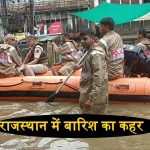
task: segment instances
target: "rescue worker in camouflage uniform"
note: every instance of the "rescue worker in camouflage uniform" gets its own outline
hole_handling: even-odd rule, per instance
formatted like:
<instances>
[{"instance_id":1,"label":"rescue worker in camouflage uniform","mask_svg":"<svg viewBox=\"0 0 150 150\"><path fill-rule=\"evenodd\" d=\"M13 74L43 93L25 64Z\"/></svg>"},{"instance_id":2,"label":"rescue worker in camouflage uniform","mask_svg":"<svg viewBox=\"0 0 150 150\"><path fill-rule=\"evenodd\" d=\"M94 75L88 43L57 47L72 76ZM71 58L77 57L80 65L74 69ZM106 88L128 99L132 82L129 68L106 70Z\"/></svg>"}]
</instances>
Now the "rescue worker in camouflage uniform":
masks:
<instances>
[{"instance_id":1,"label":"rescue worker in camouflage uniform","mask_svg":"<svg viewBox=\"0 0 150 150\"><path fill-rule=\"evenodd\" d=\"M84 46L88 51L87 55L85 59L81 65L77 65L76 63L74 70L79 69L82 65L82 70L80 82L80 93L79 104L83 114L103 114L107 113L108 101L108 75L107 71L106 54L105 50L101 47L95 43L95 39L94 32L93 32L90 30L86 30L80 33L81 41L84 45Z\"/></svg>"},{"instance_id":2,"label":"rescue worker in camouflage uniform","mask_svg":"<svg viewBox=\"0 0 150 150\"><path fill-rule=\"evenodd\" d=\"M137 38L139 41L139 42L136 46L141 48L146 56L147 56L147 57L150 61L150 41L147 37L146 39L147 33L145 29L139 29L137 33Z\"/></svg>"},{"instance_id":3,"label":"rescue worker in camouflage uniform","mask_svg":"<svg viewBox=\"0 0 150 150\"><path fill-rule=\"evenodd\" d=\"M108 78L109 80L113 80L118 78L123 77L124 63L124 58L123 43L121 37L117 33L112 30L114 30L114 26L115 24L113 19L109 17L108 17L101 19L99 29L103 37L99 40L99 46L103 48L106 52L107 54L107 58L108 74Z\"/></svg>"},{"instance_id":4,"label":"rescue worker in camouflage uniform","mask_svg":"<svg viewBox=\"0 0 150 150\"><path fill-rule=\"evenodd\" d=\"M74 66L79 60L80 59L78 55L78 45L74 40L70 40L70 38L69 34L65 33L62 35L62 39L63 45L60 47L59 47L53 42L52 44L54 49L57 54L61 55L62 58L60 63L54 63L52 69L53 76L54 75L56 76L61 75L65 76L69 75L69 73L73 70Z\"/></svg>"},{"instance_id":5,"label":"rescue worker in camouflage uniform","mask_svg":"<svg viewBox=\"0 0 150 150\"><path fill-rule=\"evenodd\" d=\"M6 44L0 44L0 78L14 77L22 75L21 73L22 67L22 61L17 52L15 48L14 47L8 44L11 44L11 42L13 46L13 42L14 44L15 42L15 37L11 34L7 34L4 38L4 43Z\"/></svg>"}]
</instances>

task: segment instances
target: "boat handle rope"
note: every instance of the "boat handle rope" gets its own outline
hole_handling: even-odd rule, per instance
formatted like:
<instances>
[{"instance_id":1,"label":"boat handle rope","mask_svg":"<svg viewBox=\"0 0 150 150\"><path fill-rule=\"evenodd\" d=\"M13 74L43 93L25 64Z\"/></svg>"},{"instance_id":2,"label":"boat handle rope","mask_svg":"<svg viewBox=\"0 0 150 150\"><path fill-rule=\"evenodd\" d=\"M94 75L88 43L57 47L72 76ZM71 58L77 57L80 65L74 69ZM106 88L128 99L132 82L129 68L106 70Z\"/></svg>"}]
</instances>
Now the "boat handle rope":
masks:
<instances>
[{"instance_id":1,"label":"boat handle rope","mask_svg":"<svg viewBox=\"0 0 150 150\"><path fill-rule=\"evenodd\" d=\"M34 83L32 84L36 85L39 84L37 85L41 84L40 85L43 83L50 84L58 84L63 83L61 81L53 83L47 82L38 81L40 82L28 81L26 81L22 79L20 79L22 80L18 83L6 85L2 84L0 84L0 87L9 87L19 85L26 82L30 83Z\"/></svg>"},{"instance_id":2,"label":"boat handle rope","mask_svg":"<svg viewBox=\"0 0 150 150\"><path fill-rule=\"evenodd\" d=\"M26 81L22 79L23 82L26 82L31 83L32 82L34 86L35 85L41 85L42 83L49 84L58 84L63 83L63 79L59 79L61 80L58 82L49 82L35 81L35 82L30 81ZM77 91L80 89L70 84L67 83L63 84Z\"/></svg>"},{"instance_id":3,"label":"boat handle rope","mask_svg":"<svg viewBox=\"0 0 150 150\"><path fill-rule=\"evenodd\" d=\"M9 87L19 85L23 83L25 81L21 81L18 83L13 84L5 85L0 84L0 87Z\"/></svg>"},{"instance_id":4,"label":"boat handle rope","mask_svg":"<svg viewBox=\"0 0 150 150\"><path fill-rule=\"evenodd\" d=\"M36 84L41 85L42 83L49 84L58 84L63 83L61 81L57 82L49 82L37 81L27 81L22 79L23 82L32 83L34 84L32 85L38 85Z\"/></svg>"},{"instance_id":5,"label":"boat handle rope","mask_svg":"<svg viewBox=\"0 0 150 150\"><path fill-rule=\"evenodd\" d=\"M31 83L32 82L34 86L35 85L41 85L42 83L49 84L58 84L63 83L63 79L59 79L61 80L58 82L47 82L37 81L35 82L30 81L26 81L22 79L23 82L26 82ZM80 89L70 84L67 83L63 84L77 91Z\"/></svg>"},{"instance_id":6,"label":"boat handle rope","mask_svg":"<svg viewBox=\"0 0 150 150\"><path fill-rule=\"evenodd\" d=\"M22 80L18 83L8 85L4 85L0 84L0 87L9 87L19 85L25 82L31 83L35 83L35 82L31 81L26 81L22 79L20 79ZM52 82L54 83L48 82L41 82L43 81L36 82L36 83L40 83L43 84L41 83L52 84L59 84L63 82L63 81L61 78L59 82L54 82L56 83ZM70 84L66 83L65 84L65 85L73 89L78 91L80 89ZM120 84L113 84L109 83L108 85L112 86L117 87L117 89L121 86L123 86ZM124 86L128 87L126 88L129 89L129 85L123 85Z\"/></svg>"}]
</instances>

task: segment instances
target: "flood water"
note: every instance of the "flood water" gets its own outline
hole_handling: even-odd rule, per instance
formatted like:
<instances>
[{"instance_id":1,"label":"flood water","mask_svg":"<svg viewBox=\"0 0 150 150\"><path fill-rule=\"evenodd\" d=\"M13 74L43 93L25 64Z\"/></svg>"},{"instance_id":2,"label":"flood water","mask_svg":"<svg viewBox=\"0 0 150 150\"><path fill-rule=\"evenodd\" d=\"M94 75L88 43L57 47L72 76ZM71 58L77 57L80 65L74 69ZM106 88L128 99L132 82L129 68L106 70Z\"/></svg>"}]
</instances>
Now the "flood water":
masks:
<instances>
[{"instance_id":1,"label":"flood water","mask_svg":"<svg viewBox=\"0 0 150 150\"><path fill-rule=\"evenodd\" d=\"M0 150L56 150L150 150L150 134L137 135L133 136L124 137L102 138L93 138L83 139L77 138L79 139L65 138L48 138L34 137L17 135L7 134L0 132ZM0 102L0 120L17 117L26 116L36 115L61 114L73 114L80 113L80 110L78 106L78 103L57 103L53 106L44 104L45 103L38 102L34 103L16 102ZM149 105L139 104L136 105L132 104L126 104L122 105L118 104L110 104L109 107L108 114L115 115L133 116L136 117L146 118L150 119L150 103Z\"/></svg>"}]
</instances>

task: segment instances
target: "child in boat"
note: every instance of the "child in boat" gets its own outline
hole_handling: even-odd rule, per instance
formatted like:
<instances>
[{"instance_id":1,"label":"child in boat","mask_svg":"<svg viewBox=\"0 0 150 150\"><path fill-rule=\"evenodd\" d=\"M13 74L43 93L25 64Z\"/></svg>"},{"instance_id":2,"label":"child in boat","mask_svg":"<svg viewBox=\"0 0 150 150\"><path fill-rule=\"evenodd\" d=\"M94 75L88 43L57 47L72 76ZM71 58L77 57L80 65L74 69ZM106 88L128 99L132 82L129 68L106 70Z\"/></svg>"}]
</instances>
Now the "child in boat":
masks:
<instances>
[{"instance_id":1,"label":"child in boat","mask_svg":"<svg viewBox=\"0 0 150 150\"><path fill-rule=\"evenodd\" d=\"M65 33L62 36L62 41L64 44L60 47L58 47L53 41L53 47L56 53L59 53L57 54L61 55L61 62L59 63L54 63L52 69L51 68L53 75L57 76L60 75L65 76L69 75L69 73L73 70L74 66L78 61L78 57L77 48L78 44L74 41L69 39L71 38L70 37L69 34Z\"/></svg>"},{"instance_id":2,"label":"child in boat","mask_svg":"<svg viewBox=\"0 0 150 150\"><path fill-rule=\"evenodd\" d=\"M83 65L74 65L75 69L82 66L82 70L80 82L80 93L79 104L83 114L104 114L107 112L108 100L108 76L107 71L106 54L105 50L97 44L95 42L94 32L93 32L90 30L86 30L80 33L81 42L85 45L84 46L88 52L86 57L82 64Z\"/></svg>"}]
</instances>

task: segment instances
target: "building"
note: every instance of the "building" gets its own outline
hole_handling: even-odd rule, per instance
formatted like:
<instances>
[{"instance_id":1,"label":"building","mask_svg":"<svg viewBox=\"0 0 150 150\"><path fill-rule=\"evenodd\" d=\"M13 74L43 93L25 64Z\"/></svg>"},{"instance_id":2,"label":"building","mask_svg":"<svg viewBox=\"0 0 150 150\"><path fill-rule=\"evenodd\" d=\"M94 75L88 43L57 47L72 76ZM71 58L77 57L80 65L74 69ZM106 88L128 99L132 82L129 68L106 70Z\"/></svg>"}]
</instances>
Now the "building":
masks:
<instances>
[{"instance_id":1,"label":"building","mask_svg":"<svg viewBox=\"0 0 150 150\"><path fill-rule=\"evenodd\" d=\"M26 0L1 0L1 6L0 15L3 20L4 24L4 28L8 28L11 30L15 32L19 30L22 30L27 32L31 29L33 25L35 26L36 34L42 35L47 34L51 34L50 30L52 23L59 22L59 27L62 28L61 32L69 32L73 37L77 37L79 32L83 29L90 28L97 31L98 33L98 30L94 23L92 23L83 19L70 15L71 12L77 12L87 10L94 7L98 5L103 1L105 0L29 0L29 3L26 2ZM150 31L150 25L149 27L150 21L150 15L145 19L141 19L124 24L118 25L114 29L126 40L131 38L132 39L136 38L135 36L136 32L140 27L144 28L149 31ZM123 4L140 4L150 2L147 0L106 0L106 1L107 2ZM34 22L32 19L31 15L35 15ZM6 17L7 17L9 21L4 21ZM35 9L31 8L31 4Z\"/></svg>"}]
</instances>

